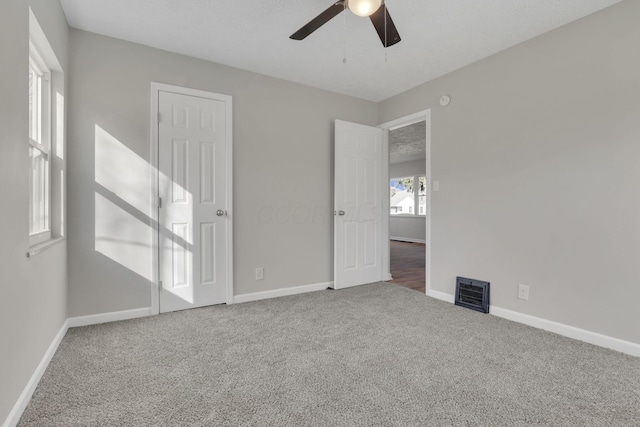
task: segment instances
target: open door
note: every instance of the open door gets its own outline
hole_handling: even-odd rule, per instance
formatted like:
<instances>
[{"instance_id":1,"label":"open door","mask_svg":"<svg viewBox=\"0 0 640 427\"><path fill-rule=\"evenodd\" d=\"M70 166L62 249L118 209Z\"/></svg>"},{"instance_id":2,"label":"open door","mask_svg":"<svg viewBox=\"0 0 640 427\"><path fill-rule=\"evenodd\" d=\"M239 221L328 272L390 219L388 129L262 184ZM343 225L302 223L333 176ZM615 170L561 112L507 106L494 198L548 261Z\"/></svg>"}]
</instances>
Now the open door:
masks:
<instances>
[{"instance_id":1,"label":"open door","mask_svg":"<svg viewBox=\"0 0 640 427\"><path fill-rule=\"evenodd\" d=\"M383 241L383 211L385 204L380 191L387 179L384 173L383 163L385 159L384 144L388 132L379 128L336 120L335 125L335 156L334 245L334 288L337 289L383 281L383 256L385 252Z\"/></svg>"}]
</instances>

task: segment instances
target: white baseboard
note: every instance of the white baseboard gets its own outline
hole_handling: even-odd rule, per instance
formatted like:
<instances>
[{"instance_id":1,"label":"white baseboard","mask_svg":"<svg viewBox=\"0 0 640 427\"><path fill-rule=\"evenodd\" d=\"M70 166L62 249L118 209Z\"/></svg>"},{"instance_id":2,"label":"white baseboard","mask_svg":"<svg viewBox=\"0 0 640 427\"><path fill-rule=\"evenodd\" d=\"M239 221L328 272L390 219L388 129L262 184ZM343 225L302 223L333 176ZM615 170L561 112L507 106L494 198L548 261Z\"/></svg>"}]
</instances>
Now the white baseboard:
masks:
<instances>
[{"instance_id":1,"label":"white baseboard","mask_svg":"<svg viewBox=\"0 0 640 427\"><path fill-rule=\"evenodd\" d=\"M111 322L131 319L149 316L153 314L151 308L141 308L139 309L135 309L116 312L104 313L93 315L74 317L68 319L68 327L78 327L91 325Z\"/></svg>"},{"instance_id":2,"label":"white baseboard","mask_svg":"<svg viewBox=\"0 0 640 427\"><path fill-rule=\"evenodd\" d=\"M386 278L383 279L383 281L389 281L393 280L393 278L391 274L386 275Z\"/></svg>"},{"instance_id":3,"label":"white baseboard","mask_svg":"<svg viewBox=\"0 0 640 427\"><path fill-rule=\"evenodd\" d=\"M5 427L13 427L17 425L37 386L48 365L51 360L68 329L72 327L77 327L143 317L151 315L151 308L143 308L124 311L107 313L69 318L65 321L44 355L14 406L2 426Z\"/></svg>"},{"instance_id":4,"label":"white baseboard","mask_svg":"<svg viewBox=\"0 0 640 427\"><path fill-rule=\"evenodd\" d=\"M614 350L640 358L640 344L635 343L604 335L553 321L521 313L506 309L494 306L490 306L490 314L499 317L558 334L563 336ZM454 295L438 291L428 290L427 295L453 304L455 299Z\"/></svg>"},{"instance_id":5,"label":"white baseboard","mask_svg":"<svg viewBox=\"0 0 640 427\"><path fill-rule=\"evenodd\" d=\"M455 299L454 295L438 291L435 291L431 289L427 289L426 294L428 296L453 304L455 300Z\"/></svg>"},{"instance_id":6,"label":"white baseboard","mask_svg":"<svg viewBox=\"0 0 640 427\"><path fill-rule=\"evenodd\" d=\"M19 421L33 394L48 365L51 360L68 329L68 319L63 324L51 343L18 399L3 424L3 427L15 427Z\"/></svg>"},{"instance_id":7,"label":"white baseboard","mask_svg":"<svg viewBox=\"0 0 640 427\"><path fill-rule=\"evenodd\" d=\"M234 296L233 301L235 303L241 303L279 297L299 294L323 290L333 286L333 282L324 282L326 283L321 283L292 287L260 292L238 295Z\"/></svg>"},{"instance_id":8,"label":"white baseboard","mask_svg":"<svg viewBox=\"0 0 640 427\"><path fill-rule=\"evenodd\" d=\"M400 241L413 243L417 243L426 244L426 241L422 239L417 239L405 237L402 237L390 236L390 240L396 241Z\"/></svg>"},{"instance_id":9,"label":"white baseboard","mask_svg":"<svg viewBox=\"0 0 640 427\"><path fill-rule=\"evenodd\" d=\"M497 307L491 305L490 310L490 314L551 332L567 337L614 350L634 356L640 357L640 344L638 344L586 330L560 323Z\"/></svg>"}]
</instances>

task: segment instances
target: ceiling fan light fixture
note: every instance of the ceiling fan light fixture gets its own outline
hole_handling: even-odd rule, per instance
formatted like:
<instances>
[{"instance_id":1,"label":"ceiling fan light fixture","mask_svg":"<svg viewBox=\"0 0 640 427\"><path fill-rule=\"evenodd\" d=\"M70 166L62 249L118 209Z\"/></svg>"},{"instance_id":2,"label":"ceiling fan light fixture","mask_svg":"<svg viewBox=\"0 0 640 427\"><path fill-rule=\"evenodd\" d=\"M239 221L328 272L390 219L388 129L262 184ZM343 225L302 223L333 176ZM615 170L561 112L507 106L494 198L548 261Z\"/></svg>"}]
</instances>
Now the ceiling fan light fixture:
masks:
<instances>
[{"instance_id":1,"label":"ceiling fan light fixture","mask_svg":"<svg viewBox=\"0 0 640 427\"><path fill-rule=\"evenodd\" d=\"M371 15L375 12L382 6L383 0L347 0L347 6L352 13L359 16L363 17L367 17Z\"/></svg>"},{"instance_id":2,"label":"ceiling fan light fixture","mask_svg":"<svg viewBox=\"0 0 640 427\"><path fill-rule=\"evenodd\" d=\"M365 17L369 17L382 43L385 48L392 46L401 41L401 38L385 4L384 0L334 0L333 4L310 21L289 37L293 40L302 40L304 39L341 13L347 8L357 15Z\"/></svg>"}]
</instances>

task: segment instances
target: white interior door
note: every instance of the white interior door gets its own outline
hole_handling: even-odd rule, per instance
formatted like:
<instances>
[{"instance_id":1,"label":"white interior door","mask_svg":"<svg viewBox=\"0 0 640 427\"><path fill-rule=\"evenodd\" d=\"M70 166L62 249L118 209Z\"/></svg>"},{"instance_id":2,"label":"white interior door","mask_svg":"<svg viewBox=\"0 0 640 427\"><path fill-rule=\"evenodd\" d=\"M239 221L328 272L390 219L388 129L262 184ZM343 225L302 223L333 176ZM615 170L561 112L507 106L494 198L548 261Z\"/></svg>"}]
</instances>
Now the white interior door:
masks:
<instances>
[{"instance_id":1,"label":"white interior door","mask_svg":"<svg viewBox=\"0 0 640 427\"><path fill-rule=\"evenodd\" d=\"M229 220L227 216L227 166L226 162L227 136L226 105L223 101L169 92L160 91L158 97L159 118L158 133L159 196L161 201L159 212L159 247L160 313L215 304L226 302L227 280L227 245Z\"/></svg>"},{"instance_id":2,"label":"white interior door","mask_svg":"<svg viewBox=\"0 0 640 427\"><path fill-rule=\"evenodd\" d=\"M378 128L336 120L335 125L335 177L334 228L335 236L334 247L335 261L334 288L339 289L383 280L383 249L382 233L384 205L380 190L387 180L383 175L383 139L388 133Z\"/></svg>"}]
</instances>

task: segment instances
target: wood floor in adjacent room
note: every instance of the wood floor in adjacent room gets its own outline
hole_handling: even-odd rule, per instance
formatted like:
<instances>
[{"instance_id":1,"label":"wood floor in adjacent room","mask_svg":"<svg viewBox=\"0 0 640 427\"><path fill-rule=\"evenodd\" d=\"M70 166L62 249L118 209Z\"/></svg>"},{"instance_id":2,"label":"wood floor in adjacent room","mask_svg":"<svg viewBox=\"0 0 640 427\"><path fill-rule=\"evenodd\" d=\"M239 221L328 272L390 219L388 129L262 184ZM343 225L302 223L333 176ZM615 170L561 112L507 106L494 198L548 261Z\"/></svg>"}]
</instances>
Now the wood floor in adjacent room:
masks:
<instances>
[{"instance_id":1,"label":"wood floor in adjacent room","mask_svg":"<svg viewBox=\"0 0 640 427\"><path fill-rule=\"evenodd\" d=\"M388 283L395 284L425 293L425 244L394 241L390 241L391 274L394 279Z\"/></svg>"}]
</instances>

